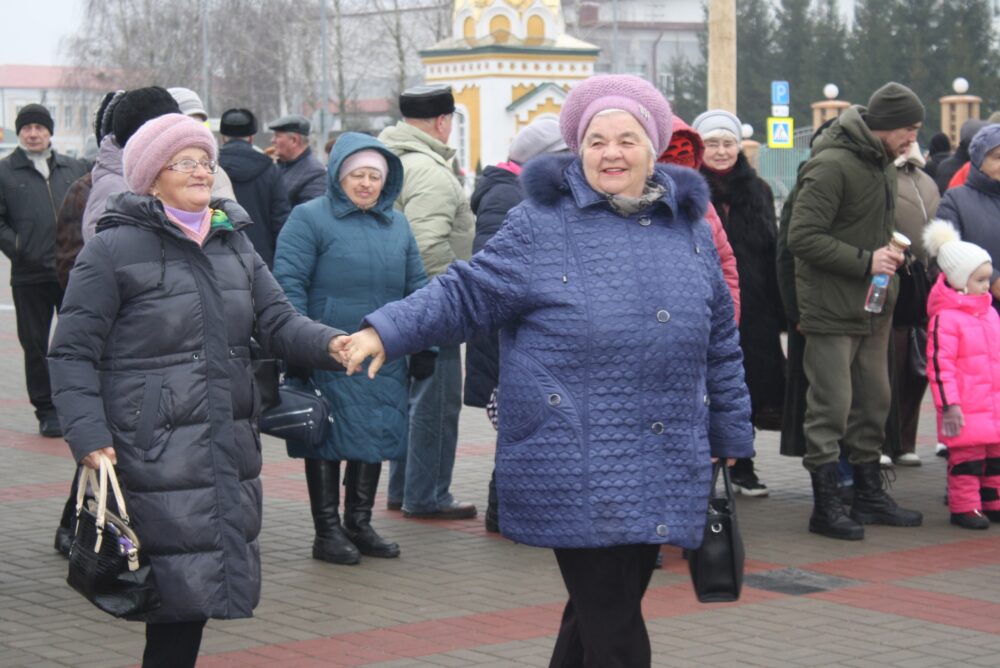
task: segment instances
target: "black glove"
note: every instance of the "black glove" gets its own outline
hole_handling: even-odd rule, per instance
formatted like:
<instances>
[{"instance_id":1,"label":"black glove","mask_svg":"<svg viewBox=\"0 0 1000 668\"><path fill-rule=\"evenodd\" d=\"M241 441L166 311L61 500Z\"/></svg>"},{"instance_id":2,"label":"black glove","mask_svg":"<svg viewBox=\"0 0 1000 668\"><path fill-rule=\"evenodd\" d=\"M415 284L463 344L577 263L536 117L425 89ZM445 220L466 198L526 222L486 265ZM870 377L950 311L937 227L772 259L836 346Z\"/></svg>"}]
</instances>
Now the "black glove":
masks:
<instances>
[{"instance_id":1,"label":"black glove","mask_svg":"<svg viewBox=\"0 0 1000 668\"><path fill-rule=\"evenodd\" d=\"M409 376L415 380L423 380L430 377L434 373L436 361L437 353L429 350L424 350L411 355L409 359L409 366L408 368Z\"/></svg>"}]
</instances>

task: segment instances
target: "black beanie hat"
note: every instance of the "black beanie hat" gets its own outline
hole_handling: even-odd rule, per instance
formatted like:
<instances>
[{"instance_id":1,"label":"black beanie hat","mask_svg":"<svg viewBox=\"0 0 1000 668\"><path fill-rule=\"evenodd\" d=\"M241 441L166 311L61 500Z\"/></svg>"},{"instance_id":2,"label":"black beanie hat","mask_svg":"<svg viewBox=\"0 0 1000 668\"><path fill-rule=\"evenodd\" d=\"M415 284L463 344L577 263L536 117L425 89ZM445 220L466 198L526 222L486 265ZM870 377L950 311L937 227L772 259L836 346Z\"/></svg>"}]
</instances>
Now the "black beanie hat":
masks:
<instances>
[{"instance_id":1,"label":"black beanie hat","mask_svg":"<svg viewBox=\"0 0 1000 668\"><path fill-rule=\"evenodd\" d=\"M254 115L250 110L243 108L234 108L225 111L222 115L220 121L220 134L229 137L249 137L256 134L258 130L257 122Z\"/></svg>"},{"instance_id":2,"label":"black beanie hat","mask_svg":"<svg viewBox=\"0 0 1000 668\"><path fill-rule=\"evenodd\" d=\"M924 121L924 107L917 95L910 88L895 82L889 82L873 93L868 103L867 110L864 115L864 121L870 130L893 130L907 127Z\"/></svg>"},{"instance_id":3,"label":"black beanie hat","mask_svg":"<svg viewBox=\"0 0 1000 668\"><path fill-rule=\"evenodd\" d=\"M105 112L109 105L116 95L116 91L109 91L102 99L95 113L94 122L94 131L98 146L107 133L103 128L103 121Z\"/></svg>"},{"instance_id":4,"label":"black beanie hat","mask_svg":"<svg viewBox=\"0 0 1000 668\"><path fill-rule=\"evenodd\" d=\"M150 120L169 113L181 113L177 103L166 89L156 86L128 90L121 98L114 109L112 121L112 127L116 142L120 147L124 147L128 140L144 123Z\"/></svg>"},{"instance_id":5,"label":"black beanie hat","mask_svg":"<svg viewBox=\"0 0 1000 668\"><path fill-rule=\"evenodd\" d=\"M15 128L17 135L25 125L36 123L41 125L47 128L50 134L54 134L54 123L52 117L47 108L39 104L33 103L25 106L18 112L15 122Z\"/></svg>"},{"instance_id":6,"label":"black beanie hat","mask_svg":"<svg viewBox=\"0 0 1000 668\"><path fill-rule=\"evenodd\" d=\"M117 90L103 111L100 121L101 125L100 133L102 138L112 135L113 140L113 119L114 111L118 104L127 92L123 90Z\"/></svg>"}]
</instances>

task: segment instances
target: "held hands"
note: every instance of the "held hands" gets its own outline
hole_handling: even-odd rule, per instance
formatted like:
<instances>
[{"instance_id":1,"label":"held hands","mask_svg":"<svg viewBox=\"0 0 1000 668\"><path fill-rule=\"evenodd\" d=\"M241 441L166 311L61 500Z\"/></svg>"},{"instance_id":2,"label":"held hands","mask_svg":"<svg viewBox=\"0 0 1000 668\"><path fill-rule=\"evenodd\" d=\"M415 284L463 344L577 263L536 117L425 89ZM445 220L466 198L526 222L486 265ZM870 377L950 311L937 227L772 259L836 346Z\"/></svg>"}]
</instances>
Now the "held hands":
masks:
<instances>
[{"instance_id":1,"label":"held hands","mask_svg":"<svg viewBox=\"0 0 1000 668\"><path fill-rule=\"evenodd\" d=\"M338 337L348 339L341 354L345 356L345 365L349 376L354 374L368 357L372 358L367 374L370 379L374 378L385 361L385 351L381 340L375 329L367 327L348 337Z\"/></svg>"},{"instance_id":2,"label":"held hands","mask_svg":"<svg viewBox=\"0 0 1000 668\"><path fill-rule=\"evenodd\" d=\"M350 339L350 337L346 335L338 335L331 339L328 344L328 354L339 363L346 367L347 363L344 350Z\"/></svg>"},{"instance_id":3,"label":"held hands","mask_svg":"<svg viewBox=\"0 0 1000 668\"><path fill-rule=\"evenodd\" d=\"M80 463L88 468L95 470L100 470L100 455L103 454L107 456L113 465L117 465L117 460L116 453L113 447L109 446L91 452L82 459Z\"/></svg>"},{"instance_id":4,"label":"held hands","mask_svg":"<svg viewBox=\"0 0 1000 668\"><path fill-rule=\"evenodd\" d=\"M964 417L959 405L952 405L943 411L942 418L942 432L945 436L952 437L959 435L964 425Z\"/></svg>"},{"instance_id":5,"label":"held hands","mask_svg":"<svg viewBox=\"0 0 1000 668\"><path fill-rule=\"evenodd\" d=\"M903 263L905 259L904 254L900 251L889 246L879 248L873 252L871 271L872 276L881 274L892 275Z\"/></svg>"}]
</instances>

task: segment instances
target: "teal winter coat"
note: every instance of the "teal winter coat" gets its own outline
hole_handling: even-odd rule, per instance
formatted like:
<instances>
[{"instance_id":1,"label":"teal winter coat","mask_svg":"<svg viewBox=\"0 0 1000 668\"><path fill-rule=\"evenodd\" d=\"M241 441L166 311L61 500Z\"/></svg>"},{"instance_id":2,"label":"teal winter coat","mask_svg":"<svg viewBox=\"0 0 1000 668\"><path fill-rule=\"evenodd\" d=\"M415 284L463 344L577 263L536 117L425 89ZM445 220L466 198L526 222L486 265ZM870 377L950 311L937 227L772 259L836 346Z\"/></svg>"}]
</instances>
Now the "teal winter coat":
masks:
<instances>
[{"instance_id":1,"label":"teal winter coat","mask_svg":"<svg viewBox=\"0 0 1000 668\"><path fill-rule=\"evenodd\" d=\"M403 169L400 160L374 137L358 133L345 133L339 138L329 159L327 195L296 206L278 236L273 274L297 310L319 322L355 333L364 316L423 287L428 282L416 242L404 214L392 208L403 184ZM375 463L388 459L403 459L407 446L408 414L408 384L406 360L398 359L386 364L373 381L362 373L349 378L345 373L315 369L311 375L330 404L334 421L326 442L317 450L298 443L288 442L288 456ZM364 212L348 198L337 178L342 162L351 154L364 149L375 149L385 157L389 170L380 198L374 207Z\"/></svg>"}]
</instances>

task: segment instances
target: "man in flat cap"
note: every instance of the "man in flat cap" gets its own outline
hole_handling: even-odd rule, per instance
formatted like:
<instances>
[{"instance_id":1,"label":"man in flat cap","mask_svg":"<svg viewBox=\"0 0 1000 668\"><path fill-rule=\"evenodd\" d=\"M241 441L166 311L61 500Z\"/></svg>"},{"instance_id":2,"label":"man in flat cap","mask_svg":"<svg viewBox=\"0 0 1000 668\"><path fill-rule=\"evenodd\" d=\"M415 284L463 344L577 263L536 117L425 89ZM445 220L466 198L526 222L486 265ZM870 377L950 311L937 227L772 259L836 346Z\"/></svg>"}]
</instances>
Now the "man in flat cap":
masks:
<instances>
[{"instance_id":1,"label":"man in flat cap","mask_svg":"<svg viewBox=\"0 0 1000 668\"><path fill-rule=\"evenodd\" d=\"M798 327L806 339L803 366L809 384L803 428L807 451L802 463L811 472L815 504L808 530L836 539L859 540L864 536L863 524L918 526L923 521L920 512L899 508L882 487L880 460L890 402L887 353L897 282L893 276L904 260L903 253L888 244L895 228L896 158L909 152L924 118L924 108L918 97L906 86L891 81L872 94L867 107L855 105L847 109L814 143L811 158L801 167L788 229L788 248L795 258L795 284L800 315ZM838 461L842 444L853 467L854 496L848 516L838 494ZM879 314L865 310L867 290L875 275L892 276L889 298Z\"/></svg>"},{"instance_id":2,"label":"man in flat cap","mask_svg":"<svg viewBox=\"0 0 1000 668\"><path fill-rule=\"evenodd\" d=\"M55 263L56 214L69 187L88 170L82 162L57 153L51 146L54 123L49 111L41 104L27 104L16 115L15 125L19 146L0 162L0 249L11 261L11 282L19 342L23 348L27 391L39 423L39 432L45 437L61 437L62 431L51 398L51 390L46 358L52 320L61 303L63 292L57 278Z\"/></svg>"},{"instance_id":3,"label":"man in flat cap","mask_svg":"<svg viewBox=\"0 0 1000 668\"><path fill-rule=\"evenodd\" d=\"M281 117L268 126L273 132L271 143L280 166L287 195L292 207L325 194L327 185L327 169L320 160L315 157L309 144L310 122L303 116L294 114Z\"/></svg>"},{"instance_id":4,"label":"man in flat cap","mask_svg":"<svg viewBox=\"0 0 1000 668\"><path fill-rule=\"evenodd\" d=\"M453 171L451 161L456 151L446 144L451 133L455 104L450 86L417 86L404 92L398 100L403 120L381 131L379 139L402 160L404 171L404 184L396 203L409 220L429 278L442 274L456 260L470 258L474 231L474 219L467 196ZM449 491L457 446L458 421L462 398L462 374L459 345L440 347L434 374L423 380L411 380L409 447L406 461L391 462L388 501L390 509L402 507L405 517L439 519L459 519L475 517L475 505L457 502Z\"/></svg>"},{"instance_id":5,"label":"man in flat cap","mask_svg":"<svg viewBox=\"0 0 1000 668\"><path fill-rule=\"evenodd\" d=\"M264 153L254 148L253 141L258 129L255 115L249 109L235 108L224 111L219 122L223 145L219 152L219 164L229 173L238 203L246 210L254 224L246 228L246 233L256 250L268 267L272 267L277 236L290 211L290 206L282 177L281 169Z\"/></svg>"}]
</instances>

